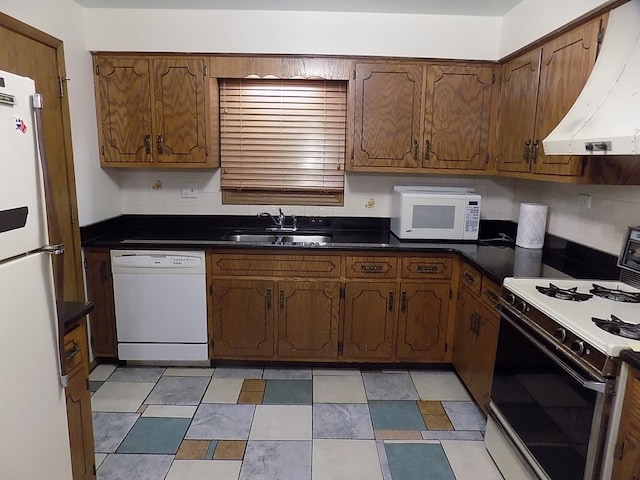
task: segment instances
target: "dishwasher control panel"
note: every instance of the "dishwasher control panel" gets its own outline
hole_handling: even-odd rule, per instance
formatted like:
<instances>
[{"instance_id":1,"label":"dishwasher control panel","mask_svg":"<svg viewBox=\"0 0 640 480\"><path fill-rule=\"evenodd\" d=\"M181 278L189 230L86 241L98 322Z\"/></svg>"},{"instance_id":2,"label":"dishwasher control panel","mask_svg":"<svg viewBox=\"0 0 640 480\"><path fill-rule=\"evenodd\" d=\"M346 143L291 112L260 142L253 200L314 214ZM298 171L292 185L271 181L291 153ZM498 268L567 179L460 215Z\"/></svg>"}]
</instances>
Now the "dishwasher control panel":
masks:
<instances>
[{"instance_id":1,"label":"dishwasher control panel","mask_svg":"<svg viewBox=\"0 0 640 480\"><path fill-rule=\"evenodd\" d=\"M205 262L204 252L139 251L117 250L111 250L112 270L116 271L124 269L167 269L192 270L196 272L202 271L204 274Z\"/></svg>"}]
</instances>

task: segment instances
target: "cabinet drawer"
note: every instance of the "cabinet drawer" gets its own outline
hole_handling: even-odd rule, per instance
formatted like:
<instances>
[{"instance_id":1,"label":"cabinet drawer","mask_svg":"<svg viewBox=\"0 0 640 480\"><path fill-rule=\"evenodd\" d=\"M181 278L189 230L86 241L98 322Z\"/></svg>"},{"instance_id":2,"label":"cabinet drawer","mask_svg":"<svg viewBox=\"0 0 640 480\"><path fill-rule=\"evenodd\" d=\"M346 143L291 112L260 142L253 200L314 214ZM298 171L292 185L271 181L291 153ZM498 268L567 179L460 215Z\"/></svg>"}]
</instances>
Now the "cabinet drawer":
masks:
<instances>
[{"instance_id":1,"label":"cabinet drawer","mask_svg":"<svg viewBox=\"0 0 640 480\"><path fill-rule=\"evenodd\" d=\"M64 340L64 356L66 363L67 372L70 374L76 369L82 367L85 359L88 358L86 331L81 325L65 335Z\"/></svg>"},{"instance_id":2,"label":"cabinet drawer","mask_svg":"<svg viewBox=\"0 0 640 480\"><path fill-rule=\"evenodd\" d=\"M424 257L407 257L402 259L402 277L409 279L419 279L423 278L438 279L450 279L452 274L453 259L445 257L436 257L432 258Z\"/></svg>"},{"instance_id":3,"label":"cabinet drawer","mask_svg":"<svg viewBox=\"0 0 640 480\"><path fill-rule=\"evenodd\" d=\"M397 257L353 257L351 256L346 258L345 276L348 278L396 278L397 274Z\"/></svg>"},{"instance_id":4,"label":"cabinet drawer","mask_svg":"<svg viewBox=\"0 0 640 480\"><path fill-rule=\"evenodd\" d=\"M481 293L481 299L486 305L492 309L496 307L499 303L500 295L500 287L492 281L485 277L482 278Z\"/></svg>"},{"instance_id":5,"label":"cabinet drawer","mask_svg":"<svg viewBox=\"0 0 640 480\"><path fill-rule=\"evenodd\" d=\"M304 277L325 278L340 277L340 257L313 255L304 256L300 255L263 255L231 254L213 254L210 258L210 273L214 275L237 276L268 276L291 277Z\"/></svg>"},{"instance_id":6,"label":"cabinet drawer","mask_svg":"<svg viewBox=\"0 0 640 480\"><path fill-rule=\"evenodd\" d=\"M480 295L482 277L481 273L474 268L464 263L461 270L461 284L477 295Z\"/></svg>"}]
</instances>

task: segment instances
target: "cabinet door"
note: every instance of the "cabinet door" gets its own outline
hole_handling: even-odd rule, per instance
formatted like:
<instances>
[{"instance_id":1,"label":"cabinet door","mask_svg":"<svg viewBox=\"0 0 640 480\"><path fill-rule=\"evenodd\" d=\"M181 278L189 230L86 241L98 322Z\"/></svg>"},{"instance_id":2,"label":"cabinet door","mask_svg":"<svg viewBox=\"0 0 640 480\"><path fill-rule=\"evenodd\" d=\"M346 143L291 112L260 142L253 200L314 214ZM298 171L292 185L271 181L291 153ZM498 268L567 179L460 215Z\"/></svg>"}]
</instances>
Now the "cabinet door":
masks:
<instances>
[{"instance_id":1,"label":"cabinet door","mask_svg":"<svg viewBox=\"0 0 640 480\"><path fill-rule=\"evenodd\" d=\"M397 342L397 359L412 360L425 360L438 361L444 358L446 350L447 324L450 298L450 284L401 283L400 302Z\"/></svg>"},{"instance_id":2,"label":"cabinet door","mask_svg":"<svg viewBox=\"0 0 640 480\"><path fill-rule=\"evenodd\" d=\"M317 359L336 358L338 353L338 321L340 306L339 282L285 281L279 281L278 289L278 358Z\"/></svg>"},{"instance_id":3,"label":"cabinet door","mask_svg":"<svg viewBox=\"0 0 640 480\"><path fill-rule=\"evenodd\" d=\"M489 141L491 101L494 80L492 66L428 66L427 73L425 102L423 167L435 168L478 170L487 168L489 161Z\"/></svg>"},{"instance_id":4,"label":"cabinet door","mask_svg":"<svg viewBox=\"0 0 640 480\"><path fill-rule=\"evenodd\" d=\"M158 163L206 163L207 159L206 148L207 144L205 119L207 103L205 97L207 93L205 80L204 59L169 58L154 60L154 82L155 142Z\"/></svg>"},{"instance_id":5,"label":"cabinet door","mask_svg":"<svg viewBox=\"0 0 640 480\"><path fill-rule=\"evenodd\" d=\"M621 416L624 421L621 421L617 439L616 452L613 469L612 479L635 479L640 478L640 371L634 368L630 368L626 386L623 406Z\"/></svg>"},{"instance_id":6,"label":"cabinet door","mask_svg":"<svg viewBox=\"0 0 640 480\"><path fill-rule=\"evenodd\" d=\"M393 348L393 330L396 308L396 284L392 282L359 283L350 282L346 284L344 316L344 344L343 355L346 360L391 360Z\"/></svg>"},{"instance_id":7,"label":"cabinet door","mask_svg":"<svg viewBox=\"0 0 640 480\"><path fill-rule=\"evenodd\" d=\"M94 250L88 249L84 251L85 261L87 298L95 304L95 309L89 314L91 343L93 355L97 357L117 357L116 323L115 318L113 286L109 250Z\"/></svg>"},{"instance_id":8,"label":"cabinet door","mask_svg":"<svg viewBox=\"0 0 640 480\"><path fill-rule=\"evenodd\" d=\"M582 90L595 64L601 20L598 18L551 41L543 46L537 107L534 145L537 145L537 157L533 160L532 171L536 173L563 175L582 175L583 156L546 156L541 141L556 127L572 106Z\"/></svg>"},{"instance_id":9,"label":"cabinet door","mask_svg":"<svg viewBox=\"0 0 640 480\"><path fill-rule=\"evenodd\" d=\"M474 323L477 317L476 302L474 298L464 289L460 289L459 298L457 304L455 331L452 358L452 363L460 377L467 386L471 384L472 380L472 355L475 338L474 327Z\"/></svg>"},{"instance_id":10,"label":"cabinet door","mask_svg":"<svg viewBox=\"0 0 640 480\"><path fill-rule=\"evenodd\" d=\"M356 77L353 167L416 168L420 166L420 158L421 150L420 141L423 95L423 67L414 65L366 64L356 64Z\"/></svg>"},{"instance_id":11,"label":"cabinet door","mask_svg":"<svg viewBox=\"0 0 640 480\"><path fill-rule=\"evenodd\" d=\"M99 141L102 166L117 163L140 163L153 162L151 89L150 76L150 61L145 58L108 58L96 57L95 62Z\"/></svg>"},{"instance_id":12,"label":"cabinet door","mask_svg":"<svg viewBox=\"0 0 640 480\"><path fill-rule=\"evenodd\" d=\"M478 304L478 314L476 326L477 331L473 348L472 368L473 374L472 382L468 386L475 399L484 410L488 404L491 388L493 372L495 363L499 326L499 316L495 311L488 308L481 304Z\"/></svg>"},{"instance_id":13,"label":"cabinet door","mask_svg":"<svg viewBox=\"0 0 640 480\"><path fill-rule=\"evenodd\" d=\"M274 297L273 282L257 280L241 280L225 279L211 281L212 290L210 311L213 331L212 336L213 345L211 353L211 357L242 358L272 358L274 353Z\"/></svg>"},{"instance_id":14,"label":"cabinet door","mask_svg":"<svg viewBox=\"0 0 640 480\"><path fill-rule=\"evenodd\" d=\"M527 157L530 146L533 141L535 119L541 50L536 49L503 65L499 114L497 150L497 170L520 172L530 172L530 166Z\"/></svg>"}]
</instances>

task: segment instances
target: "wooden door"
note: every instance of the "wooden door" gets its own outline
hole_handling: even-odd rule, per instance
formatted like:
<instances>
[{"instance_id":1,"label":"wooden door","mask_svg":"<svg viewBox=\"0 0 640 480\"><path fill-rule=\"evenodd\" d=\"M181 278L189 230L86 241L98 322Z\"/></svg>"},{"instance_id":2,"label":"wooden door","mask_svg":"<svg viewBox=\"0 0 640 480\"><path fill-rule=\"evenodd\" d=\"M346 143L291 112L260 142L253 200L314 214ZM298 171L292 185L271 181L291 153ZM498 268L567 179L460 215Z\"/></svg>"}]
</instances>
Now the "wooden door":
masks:
<instances>
[{"instance_id":1,"label":"wooden door","mask_svg":"<svg viewBox=\"0 0 640 480\"><path fill-rule=\"evenodd\" d=\"M328 359L337 358L338 352L338 322L340 307L340 298L339 283L335 281L278 281L278 358L294 358L311 360L316 359Z\"/></svg>"},{"instance_id":2,"label":"wooden door","mask_svg":"<svg viewBox=\"0 0 640 480\"><path fill-rule=\"evenodd\" d=\"M447 345L447 324L451 289L448 283L402 283L400 294L400 307L396 348L398 359L422 361L442 361L445 356Z\"/></svg>"},{"instance_id":3,"label":"wooden door","mask_svg":"<svg viewBox=\"0 0 640 480\"><path fill-rule=\"evenodd\" d=\"M195 163L204 164L207 160L206 148L207 144L205 119L207 102L205 97L208 93L205 81L204 59L170 58L160 58L153 61L154 108L155 116L155 135L154 139L158 164L169 163Z\"/></svg>"},{"instance_id":4,"label":"wooden door","mask_svg":"<svg viewBox=\"0 0 640 480\"><path fill-rule=\"evenodd\" d=\"M473 373L473 379L469 388L477 402L486 411L489 400L496 354L499 326L499 315L494 311L489 309L482 304L478 304L478 316L476 326L477 331L474 344L472 365Z\"/></svg>"},{"instance_id":5,"label":"wooden door","mask_svg":"<svg viewBox=\"0 0 640 480\"><path fill-rule=\"evenodd\" d=\"M353 166L368 167L407 168L416 168L420 166L420 155L422 151L420 144L423 95L423 67L414 65L366 64L356 64L355 117L355 130L353 160Z\"/></svg>"},{"instance_id":6,"label":"wooden door","mask_svg":"<svg viewBox=\"0 0 640 480\"><path fill-rule=\"evenodd\" d=\"M536 49L504 64L502 68L502 78L497 137L497 170L519 172L530 172L530 164L527 157L533 141L541 54L541 49Z\"/></svg>"},{"instance_id":7,"label":"wooden door","mask_svg":"<svg viewBox=\"0 0 640 480\"><path fill-rule=\"evenodd\" d=\"M343 355L346 360L391 360L393 353L393 338L397 300L395 282L373 282L369 283L355 282L347 282L345 292L344 323Z\"/></svg>"},{"instance_id":8,"label":"wooden door","mask_svg":"<svg viewBox=\"0 0 640 480\"><path fill-rule=\"evenodd\" d=\"M542 141L558 124L573 105L586 83L595 63L598 47L598 36L601 26L601 18L596 19L549 42L542 47L542 56L534 141L537 146L537 157L533 160L532 171L536 173L563 175L581 175L583 168L583 156L545 156Z\"/></svg>"},{"instance_id":9,"label":"wooden door","mask_svg":"<svg viewBox=\"0 0 640 480\"><path fill-rule=\"evenodd\" d=\"M150 73L150 60L142 57L105 57L97 56L94 58L96 79L96 104L99 126L99 144L102 166L112 166L119 163L143 164L153 162L154 158Z\"/></svg>"},{"instance_id":10,"label":"wooden door","mask_svg":"<svg viewBox=\"0 0 640 480\"><path fill-rule=\"evenodd\" d=\"M212 339L213 345L211 354L213 358L219 357L232 358L260 358L271 359L274 354L274 285L272 281L262 280L247 280L221 279L211 281L212 290L211 301L211 319L213 328Z\"/></svg>"},{"instance_id":11,"label":"wooden door","mask_svg":"<svg viewBox=\"0 0 640 480\"><path fill-rule=\"evenodd\" d=\"M84 253L85 257L85 274L87 290L87 299L95 304L94 310L89 314L92 352L95 357L117 357L117 343L115 313L113 286L109 249L86 249Z\"/></svg>"},{"instance_id":12,"label":"wooden door","mask_svg":"<svg viewBox=\"0 0 640 480\"><path fill-rule=\"evenodd\" d=\"M472 371L473 367L472 360L475 335L473 327L476 316L476 309L477 301L463 287L459 292L459 298L457 304L455 331L452 356L452 362L458 374L468 387L472 382Z\"/></svg>"},{"instance_id":13,"label":"wooden door","mask_svg":"<svg viewBox=\"0 0 640 480\"><path fill-rule=\"evenodd\" d=\"M65 82L60 82L59 78L66 78L63 48L61 41L12 18L0 12L0 69L32 78L35 82L37 91L43 95L43 130L44 148L49 172L52 195L46 198L50 238L51 243L61 243L65 244L64 267L64 300L79 301L84 299L84 292L79 227L77 217L77 204L69 112Z\"/></svg>"},{"instance_id":14,"label":"wooden door","mask_svg":"<svg viewBox=\"0 0 640 480\"><path fill-rule=\"evenodd\" d=\"M489 163L489 140L492 92L495 79L492 66L427 66L424 125L424 150L422 166L430 168L477 170L486 169Z\"/></svg>"}]
</instances>

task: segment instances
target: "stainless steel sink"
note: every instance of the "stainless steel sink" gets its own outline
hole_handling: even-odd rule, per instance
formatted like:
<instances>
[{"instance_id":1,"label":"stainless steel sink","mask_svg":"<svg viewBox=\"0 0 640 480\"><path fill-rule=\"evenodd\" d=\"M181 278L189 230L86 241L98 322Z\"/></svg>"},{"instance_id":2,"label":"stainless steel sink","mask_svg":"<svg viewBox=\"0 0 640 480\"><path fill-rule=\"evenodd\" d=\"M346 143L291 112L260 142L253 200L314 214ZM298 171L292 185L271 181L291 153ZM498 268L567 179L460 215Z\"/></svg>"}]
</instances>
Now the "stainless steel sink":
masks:
<instances>
[{"instance_id":1,"label":"stainless steel sink","mask_svg":"<svg viewBox=\"0 0 640 480\"><path fill-rule=\"evenodd\" d=\"M223 237L224 240L236 242L245 242L268 243L274 243L278 240L279 236L272 234L230 234Z\"/></svg>"},{"instance_id":2,"label":"stainless steel sink","mask_svg":"<svg viewBox=\"0 0 640 480\"><path fill-rule=\"evenodd\" d=\"M331 242L332 237L328 235L304 234L290 234L286 235L282 235L278 243L289 244L322 244Z\"/></svg>"},{"instance_id":3,"label":"stainless steel sink","mask_svg":"<svg viewBox=\"0 0 640 480\"><path fill-rule=\"evenodd\" d=\"M273 233L268 234L258 233L229 233L224 236L222 240L235 242L258 243L266 243L282 245L319 244L325 244L331 242L332 238L330 235L325 235L298 233L277 234Z\"/></svg>"}]
</instances>

